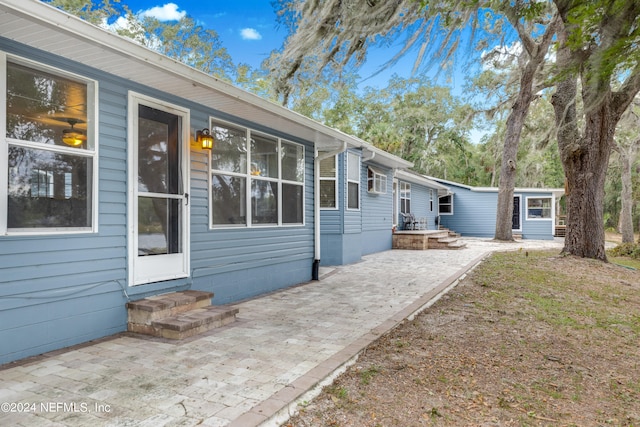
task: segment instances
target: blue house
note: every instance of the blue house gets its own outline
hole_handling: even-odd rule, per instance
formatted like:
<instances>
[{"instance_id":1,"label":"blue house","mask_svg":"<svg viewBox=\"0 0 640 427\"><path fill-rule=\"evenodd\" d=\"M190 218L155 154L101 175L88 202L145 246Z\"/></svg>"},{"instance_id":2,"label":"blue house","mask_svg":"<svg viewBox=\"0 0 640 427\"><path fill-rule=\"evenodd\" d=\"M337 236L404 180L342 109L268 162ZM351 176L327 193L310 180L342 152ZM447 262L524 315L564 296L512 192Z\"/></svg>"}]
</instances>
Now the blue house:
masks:
<instances>
[{"instance_id":1,"label":"blue house","mask_svg":"<svg viewBox=\"0 0 640 427\"><path fill-rule=\"evenodd\" d=\"M393 178L394 170L412 165L365 142L307 118L35 0L0 0L0 97L0 161L3 165L0 183L0 364L127 330L126 302L187 289L214 293L214 304L224 304L314 279L321 262L347 263L370 251L390 248L393 194L386 186Z\"/></svg>"},{"instance_id":2,"label":"blue house","mask_svg":"<svg viewBox=\"0 0 640 427\"><path fill-rule=\"evenodd\" d=\"M445 196L450 193L449 188L435 180L413 172L408 170L397 170L394 182L394 192L397 194L394 197L394 217L397 221L397 229L405 229L409 227L404 223L407 214L412 214L418 222L418 228L428 230L438 230L439 198Z\"/></svg>"},{"instance_id":3,"label":"blue house","mask_svg":"<svg viewBox=\"0 0 640 427\"><path fill-rule=\"evenodd\" d=\"M454 231L464 236L491 238L495 236L495 228L498 194L498 188L490 187L474 187L436 178L430 178L450 188L450 193L440 197L439 206L439 221L441 226ZM512 225L514 234L526 239L548 240L553 239L559 229L565 226L557 216L559 200L564 194L564 189L526 188L514 188L514 204Z\"/></svg>"},{"instance_id":4,"label":"blue house","mask_svg":"<svg viewBox=\"0 0 640 427\"><path fill-rule=\"evenodd\" d=\"M368 147L363 149L353 149L334 155L323 156L320 165L319 197L320 201L321 257L322 265L341 265L356 262L364 255L390 249L392 232L395 221L393 206L395 194L392 187L395 169L410 167L411 163L373 147Z\"/></svg>"}]
</instances>

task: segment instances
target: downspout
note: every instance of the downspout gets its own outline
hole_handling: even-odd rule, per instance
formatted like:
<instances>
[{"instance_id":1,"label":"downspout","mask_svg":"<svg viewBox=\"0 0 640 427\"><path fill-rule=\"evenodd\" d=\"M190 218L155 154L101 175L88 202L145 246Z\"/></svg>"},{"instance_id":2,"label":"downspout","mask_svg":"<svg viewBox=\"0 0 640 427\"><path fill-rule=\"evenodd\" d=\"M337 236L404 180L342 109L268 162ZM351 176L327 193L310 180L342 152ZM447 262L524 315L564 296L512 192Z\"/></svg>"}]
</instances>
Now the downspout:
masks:
<instances>
[{"instance_id":1,"label":"downspout","mask_svg":"<svg viewBox=\"0 0 640 427\"><path fill-rule=\"evenodd\" d=\"M319 280L319 269L321 256L320 233L321 233L320 226L320 162L325 159L334 156L343 152L347 149L347 143L343 141L341 148L320 154L317 149L315 150L314 167L314 259L312 269L312 280Z\"/></svg>"}]
</instances>

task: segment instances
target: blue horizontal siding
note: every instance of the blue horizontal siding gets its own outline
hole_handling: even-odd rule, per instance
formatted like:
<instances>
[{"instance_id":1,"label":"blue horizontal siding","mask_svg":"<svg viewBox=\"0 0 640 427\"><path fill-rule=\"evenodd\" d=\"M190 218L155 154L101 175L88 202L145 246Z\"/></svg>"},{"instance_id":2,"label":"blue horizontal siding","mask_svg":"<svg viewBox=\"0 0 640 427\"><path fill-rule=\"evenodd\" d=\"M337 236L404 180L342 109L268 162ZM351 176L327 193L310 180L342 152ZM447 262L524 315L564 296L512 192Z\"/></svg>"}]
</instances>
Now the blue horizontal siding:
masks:
<instances>
[{"instance_id":1,"label":"blue horizontal siding","mask_svg":"<svg viewBox=\"0 0 640 427\"><path fill-rule=\"evenodd\" d=\"M466 236L489 238L494 237L498 195L497 191L485 192L473 191L463 187L451 186L453 193L453 215L441 215L441 225ZM540 192L532 193L515 192L513 196L521 196L521 218L522 236L526 239L553 239L552 227L554 220L526 220L526 197L552 197L551 193Z\"/></svg>"},{"instance_id":2,"label":"blue horizontal siding","mask_svg":"<svg viewBox=\"0 0 640 427\"><path fill-rule=\"evenodd\" d=\"M165 96L157 89L143 87L80 64L39 51L35 51L0 37L0 49L96 80L99 86L98 127L98 233L39 236L0 236L0 343L0 363L6 362L106 336L126 329L125 290L132 300L156 294L190 288L215 292L215 303L231 302L310 280L313 257L313 144L265 127L255 127L246 119L230 117L223 112L207 110L186 100ZM189 108L192 129L206 127L211 115L278 136L305 146L305 226L210 230L209 225L208 153L192 148L190 177L191 277L131 287L127 282L127 164L128 160L127 103L130 90Z\"/></svg>"}]
</instances>

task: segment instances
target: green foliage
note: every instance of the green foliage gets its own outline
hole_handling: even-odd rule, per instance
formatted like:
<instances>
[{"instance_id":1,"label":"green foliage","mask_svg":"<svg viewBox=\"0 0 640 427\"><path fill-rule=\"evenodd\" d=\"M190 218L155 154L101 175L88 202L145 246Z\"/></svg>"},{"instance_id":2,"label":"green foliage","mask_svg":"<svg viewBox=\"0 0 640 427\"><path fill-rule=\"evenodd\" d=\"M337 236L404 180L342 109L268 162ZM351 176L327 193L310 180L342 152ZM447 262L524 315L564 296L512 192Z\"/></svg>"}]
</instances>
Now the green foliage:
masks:
<instances>
[{"instance_id":1,"label":"green foliage","mask_svg":"<svg viewBox=\"0 0 640 427\"><path fill-rule=\"evenodd\" d=\"M81 18L96 25L100 25L118 16L128 13L128 7L120 5L120 0L99 0L96 2L89 0L43 0L44 2Z\"/></svg>"},{"instance_id":2,"label":"green foliage","mask_svg":"<svg viewBox=\"0 0 640 427\"><path fill-rule=\"evenodd\" d=\"M628 243L622 243L607 252L608 255L614 257L627 257L640 260L640 244Z\"/></svg>"}]
</instances>

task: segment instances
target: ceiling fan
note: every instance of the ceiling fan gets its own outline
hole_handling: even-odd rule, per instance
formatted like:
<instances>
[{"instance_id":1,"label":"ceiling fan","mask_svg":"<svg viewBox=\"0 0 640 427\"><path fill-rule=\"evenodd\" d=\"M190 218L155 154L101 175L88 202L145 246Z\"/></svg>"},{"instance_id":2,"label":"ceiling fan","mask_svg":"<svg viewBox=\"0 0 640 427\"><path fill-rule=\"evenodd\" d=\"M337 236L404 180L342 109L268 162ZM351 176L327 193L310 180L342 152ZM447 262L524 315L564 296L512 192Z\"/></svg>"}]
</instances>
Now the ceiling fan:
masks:
<instances>
[{"instance_id":1,"label":"ceiling fan","mask_svg":"<svg viewBox=\"0 0 640 427\"><path fill-rule=\"evenodd\" d=\"M66 144L70 146L76 147L81 145L87 138L85 134L81 131L73 128L75 125L82 122L82 120L71 118L66 118L65 120L71 127L63 130L62 140Z\"/></svg>"}]
</instances>

